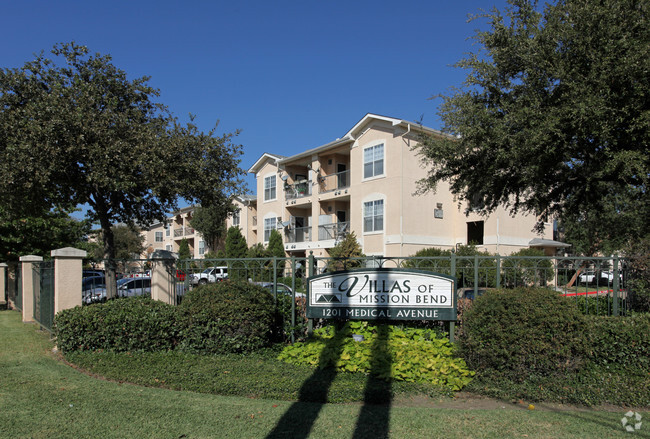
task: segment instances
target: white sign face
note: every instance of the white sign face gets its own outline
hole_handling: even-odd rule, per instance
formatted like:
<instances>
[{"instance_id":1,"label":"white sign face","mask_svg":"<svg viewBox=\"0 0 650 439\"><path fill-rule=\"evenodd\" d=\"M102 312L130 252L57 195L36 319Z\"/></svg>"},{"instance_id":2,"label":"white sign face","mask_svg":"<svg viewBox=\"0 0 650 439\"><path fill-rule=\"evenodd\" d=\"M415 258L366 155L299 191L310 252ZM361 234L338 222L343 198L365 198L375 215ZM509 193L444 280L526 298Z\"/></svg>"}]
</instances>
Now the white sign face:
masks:
<instances>
[{"instance_id":1,"label":"white sign face","mask_svg":"<svg viewBox=\"0 0 650 439\"><path fill-rule=\"evenodd\" d=\"M424 272L395 269L380 269L378 270L357 270L313 277L309 281L308 317L313 318L333 317L344 318L370 318L425 319L456 320L455 286L454 279L448 276Z\"/></svg>"}]
</instances>

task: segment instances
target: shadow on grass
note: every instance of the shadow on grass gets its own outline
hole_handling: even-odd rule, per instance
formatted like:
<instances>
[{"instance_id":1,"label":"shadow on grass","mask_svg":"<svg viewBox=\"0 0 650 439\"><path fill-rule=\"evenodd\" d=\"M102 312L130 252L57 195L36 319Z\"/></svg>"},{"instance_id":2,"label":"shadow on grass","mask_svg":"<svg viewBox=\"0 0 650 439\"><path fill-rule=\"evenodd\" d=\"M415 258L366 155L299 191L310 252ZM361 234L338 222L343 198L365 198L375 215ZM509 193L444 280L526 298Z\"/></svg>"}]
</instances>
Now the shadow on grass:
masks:
<instances>
[{"instance_id":1,"label":"shadow on grass","mask_svg":"<svg viewBox=\"0 0 650 439\"><path fill-rule=\"evenodd\" d=\"M292 404L266 438L307 438L321 410L327 401L331 386L337 375L337 370L329 364L337 362L341 356L345 339L351 335L348 330L342 330L339 324L335 329L335 335L328 341L321 354L321 366L302 384L298 397L298 401ZM390 404L392 400L392 387L389 381L379 376L389 376L391 361L387 346L388 332L388 327L382 324L378 329L378 335L372 346L371 371L367 379L364 391L364 402L358 416L353 437L355 439L370 438L379 439L388 437L390 418Z\"/></svg>"},{"instance_id":2,"label":"shadow on grass","mask_svg":"<svg viewBox=\"0 0 650 439\"><path fill-rule=\"evenodd\" d=\"M329 339L320 356L321 364L303 384L300 389L297 402L293 403L278 422L274 429L266 437L267 439L276 438L307 438L321 410L327 401L327 397L332 384L338 372L332 367L326 366L330 359L339 359L342 352L342 344L345 336L337 325L333 338Z\"/></svg>"},{"instance_id":3,"label":"shadow on grass","mask_svg":"<svg viewBox=\"0 0 650 439\"><path fill-rule=\"evenodd\" d=\"M390 412L392 397L392 388L390 380L380 377L389 375L392 359L388 350L388 327L380 324L377 328L378 333L372 347L371 370L366 383L364 394L364 403L360 411L355 428L353 439L371 438L376 439L388 438L390 422Z\"/></svg>"}]
</instances>

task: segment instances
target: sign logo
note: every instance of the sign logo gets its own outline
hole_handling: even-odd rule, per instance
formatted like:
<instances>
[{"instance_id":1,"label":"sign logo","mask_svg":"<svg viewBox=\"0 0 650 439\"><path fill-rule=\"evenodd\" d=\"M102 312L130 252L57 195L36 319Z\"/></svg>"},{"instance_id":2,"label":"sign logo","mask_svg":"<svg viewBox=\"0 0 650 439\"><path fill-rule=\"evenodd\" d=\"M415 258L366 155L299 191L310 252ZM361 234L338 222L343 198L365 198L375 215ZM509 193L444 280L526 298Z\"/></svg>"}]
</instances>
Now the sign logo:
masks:
<instances>
[{"instance_id":1,"label":"sign logo","mask_svg":"<svg viewBox=\"0 0 650 439\"><path fill-rule=\"evenodd\" d=\"M456 320L456 285L455 278L440 274L415 270L397 269L364 269L337 272L308 278L308 301L307 318L316 318L415 320L438 320L451 321Z\"/></svg>"},{"instance_id":2,"label":"sign logo","mask_svg":"<svg viewBox=\"0 0 650 439\"><path fill-rule=\"evenodd\" d=\"M621 420L622 425L624 429L628 432L633 432L641 429L642 423L642 417L638 412L628 411Z\"/></svg>"}]
</instances>

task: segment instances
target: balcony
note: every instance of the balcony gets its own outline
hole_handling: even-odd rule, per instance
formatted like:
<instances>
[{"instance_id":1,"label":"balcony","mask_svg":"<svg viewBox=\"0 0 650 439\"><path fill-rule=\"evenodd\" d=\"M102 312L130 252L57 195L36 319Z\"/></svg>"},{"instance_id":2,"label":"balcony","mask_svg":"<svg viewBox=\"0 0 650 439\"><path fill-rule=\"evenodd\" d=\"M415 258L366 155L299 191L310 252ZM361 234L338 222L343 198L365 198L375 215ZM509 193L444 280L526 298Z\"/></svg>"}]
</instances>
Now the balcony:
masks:
<instances>
[{"instance_id":1,"label":"balcony","mask_svg":"<svg viewBox=\"0 0 650 439\"><path fill-rule=\"evenodd\" d=\"M298 243L311 242L311 227L298 227L290 230L285 233L287 243Z\"/></svg>"},{"instance_id":2,"label":"balcony","mask_svg":"<svg viewBox=\"0 0 650 439\"><path fill-rule=\"evenodd\" d=\"M323 193L329 192L346 188L348 188L350 184L350 170L346 170L341 172L325 176L319 179L320 185L320 192Z\"/></svg>"},{"instance_id":3,"label":"balcony","mask_svg":"<svg viewBox=\"0 0 650 439\"><path fill-rule=\"evenodd\" d=\"M285 198L288 200L301 198L313 195L312 194L312 180L302 180L294 184L285 184L284 188L285 192Z\"/></svg>"},{"instance_id":4,"label":"balcony","mask_svg":"<svg viewBox=\"0 0 650 439\"><path fill-rule=\"evenodd\" d=\"M182 228L178 228L174 229L174 238L177 238L185 236L192 235L196 232L195 231L194 229L190 227L180 227Z\"/></svg>"},{"instance_id":5,"label":"balcony","mask_svg":"<svg viewBox=\"0 0 650 439\"><path fill-rule=\"evenodd\" d=\"M346 221L347 222L340 222L331 224L319 225L318 237L319 241L333 240L337 241L345 237L349 233L350 229L350 223Z\"/></svg>"}]
</instances>

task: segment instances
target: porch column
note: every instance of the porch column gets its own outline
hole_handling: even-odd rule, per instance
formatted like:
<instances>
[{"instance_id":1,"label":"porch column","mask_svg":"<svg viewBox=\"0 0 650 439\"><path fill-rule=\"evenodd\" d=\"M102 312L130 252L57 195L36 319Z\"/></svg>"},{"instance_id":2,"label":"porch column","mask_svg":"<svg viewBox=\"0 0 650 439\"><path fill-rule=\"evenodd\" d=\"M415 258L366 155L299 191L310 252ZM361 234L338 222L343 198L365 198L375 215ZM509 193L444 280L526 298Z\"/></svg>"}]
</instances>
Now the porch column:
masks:
<instances>
[{"instance_id":1,"label":"porch column","mask_svg":"<svg viewBox=\"0 0 650 439\"><path fill-rule=\"evenodd\" d=\"M43 257L32 255L27 255L19 258L21 265L22 298L22 322L34 322L34 290L40 288L40 285L35 285L33 281L34 277L33 273L34 267L34 263L43 261Z\"/></svg>"},{"instance_id":2,"label":"porch column","mask_svg":"<svg viewBox=\"0 0 650 439\"><path fill-rule=\"evenodd\" d=\"M176 270L175 258L171 252L159 249L153 252L151 256L152 269L151 270L151 299L174 305L176 304L176 295L174 289L175 285L174 278Z\"/></svg>"},{"instance_id":3,"label":"porch column","mask_svg":"<svg viewBox=\"0 0 650 439\"><path fill-rule=\"evenodd\" d=\"M51 255L54 259L54 315L62 310L71 308L82 305L82 287L83 275L82 264L83 258L87 256L87 251L69 247L51 251Z\"/></svg>"}]
</instances>

